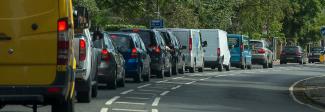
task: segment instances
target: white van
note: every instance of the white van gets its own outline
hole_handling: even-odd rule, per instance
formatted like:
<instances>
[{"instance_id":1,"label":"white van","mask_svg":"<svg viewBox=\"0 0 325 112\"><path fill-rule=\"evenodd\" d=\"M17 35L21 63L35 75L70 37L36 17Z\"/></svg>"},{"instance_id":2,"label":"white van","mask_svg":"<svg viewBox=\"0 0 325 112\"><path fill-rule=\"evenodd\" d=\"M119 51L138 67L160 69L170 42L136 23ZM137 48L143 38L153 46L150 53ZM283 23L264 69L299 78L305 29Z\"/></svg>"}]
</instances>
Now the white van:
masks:
<instances>
[{"instance_id":1,"label":"white van","mask_svg":"<svg viewBox=\"0 0 325 112\"><path fill-rule=\"evenodd\" d=\"M184 55L185 60L185 64L187 71L188 69L190 73L194 73L197 68L199 72L203 72L204 68L204 52L203 47L207 46L206 45L206 42L203 42L201 36L200 32L199 30L191 29L180 29L174 28L176 29L168 29L173 32L173 34L177 37L179 41L182 46L183 50L182 51Z\"/></svg>"},{"instance_id":2,"label":"white van","mask_svg":"<svg viewBox=\"0 0 325 112\"><path fill-rule=\"evenodd\" d=\"M217 29L200 29L201 34L203 41L207 41L208 45L205 49L204 58L204 63L205 67L208 67L212 69L218 68L218 71L223 71L224 66L228 72L230 69L230 56L231 58L230 52L228 46L227 36L227 32Z\"/></svg>"}]
</instances>

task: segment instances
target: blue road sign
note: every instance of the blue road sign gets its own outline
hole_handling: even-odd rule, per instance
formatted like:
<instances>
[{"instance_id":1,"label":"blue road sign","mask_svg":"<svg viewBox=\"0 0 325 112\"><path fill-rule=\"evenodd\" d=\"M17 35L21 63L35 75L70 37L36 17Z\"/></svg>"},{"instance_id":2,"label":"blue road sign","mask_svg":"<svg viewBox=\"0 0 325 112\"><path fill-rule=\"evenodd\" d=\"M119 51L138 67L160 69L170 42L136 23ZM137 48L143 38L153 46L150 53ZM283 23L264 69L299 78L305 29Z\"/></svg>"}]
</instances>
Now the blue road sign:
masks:
<instances>
[{"instance_id":1,"label":"blue road sign","mask_svg":"<svg viewBox=\"0 0 325 112\"><path fill-rule=\"evenodd\" d=\"M324 37L325 36L325 26L321 28L321 33Z\"/></svg>"},{"instance_id":2,"label":"blue road sign","mask_svg":"<svg viewBox=\"0 0 325 112\"><path fill-rule=\"evenodd\" d=\"M161 19L154 19L156 20L152 20L150 25L152 29L153 28L164 28L164 21Z\"/></svg>"}]
</instances>

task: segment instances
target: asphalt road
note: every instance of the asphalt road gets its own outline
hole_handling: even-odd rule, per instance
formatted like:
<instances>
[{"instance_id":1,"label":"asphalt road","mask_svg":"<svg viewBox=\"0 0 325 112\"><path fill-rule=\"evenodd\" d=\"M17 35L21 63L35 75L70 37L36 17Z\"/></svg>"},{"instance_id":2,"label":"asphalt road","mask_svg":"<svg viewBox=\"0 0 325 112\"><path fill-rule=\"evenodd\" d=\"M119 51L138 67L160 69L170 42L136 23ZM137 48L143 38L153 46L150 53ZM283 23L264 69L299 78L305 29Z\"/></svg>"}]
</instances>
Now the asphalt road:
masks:
<instances>
[{"instance_id":1,"label":"asphalt road","mask_svg":"<svg viewBox=\"0 0 325 112\"><path fill-rule=\"evenodd\" d=\"M188 73L181 75L170 77L163 80L154 78L149 83L128 83L125 88L120 88L116 90L108 90L103 87L101 87L98 97L92 100L91 104L83 103L76 103L76 112L319 112L319 111L298 103L292 98L289 89L295 82L308 77L323 75L325 72L325 65L315 64L302 65L294 64L289 64L287 65L278 65L271 69L263 69L259 66L254 66L254 70L245 70L245 71L234 68L229 72L217 72L216 70L206 69L204 73ZM1 112L31 112L31 109L20 106L6 106ZM39 112L49 112L49 106L39 108Z\"/></svg>"}]
</instances>

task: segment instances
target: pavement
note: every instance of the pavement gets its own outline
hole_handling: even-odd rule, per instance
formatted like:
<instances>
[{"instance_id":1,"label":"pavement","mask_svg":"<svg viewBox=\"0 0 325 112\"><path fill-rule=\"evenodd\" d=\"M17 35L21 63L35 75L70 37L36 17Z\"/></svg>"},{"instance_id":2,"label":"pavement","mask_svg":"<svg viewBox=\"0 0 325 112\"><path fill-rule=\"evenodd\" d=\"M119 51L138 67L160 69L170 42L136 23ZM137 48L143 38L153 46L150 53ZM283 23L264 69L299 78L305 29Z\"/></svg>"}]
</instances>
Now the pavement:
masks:
<instances>
[{"instance_id":1,"label":"pavement","mask_svg":"<svg viewBox=\"0 0 325 112\"><path fill-rule=\"evenodd\" d=\"M323 111L322 108L314 108L305 104L303 95L295 94L298 90L304 90L301 82L305 81L304 79L323 75L325 65L309 64L305 65L293 64L288 64L286 65L276 65L271 69L262 69L262 66L254 66L252 70L242 70L235 68L228 72L218 72L217 70L205 69L205 73L187 73L183 75L179 75L162 79L153 78L150 82L144 83L136 83L128 82L125 88L120 88L116 90L109 90L101 87L97 98L93 99L91 103L77 103L75 107L77 112L318 112ZM23 106L7 106L3 109L0 112L31 112L32 110ZM45 106L40 108L39 107L39 112L50 112L50 106ZM321 84L321 79L317 82Z\"/></svg>"}]
</instances>

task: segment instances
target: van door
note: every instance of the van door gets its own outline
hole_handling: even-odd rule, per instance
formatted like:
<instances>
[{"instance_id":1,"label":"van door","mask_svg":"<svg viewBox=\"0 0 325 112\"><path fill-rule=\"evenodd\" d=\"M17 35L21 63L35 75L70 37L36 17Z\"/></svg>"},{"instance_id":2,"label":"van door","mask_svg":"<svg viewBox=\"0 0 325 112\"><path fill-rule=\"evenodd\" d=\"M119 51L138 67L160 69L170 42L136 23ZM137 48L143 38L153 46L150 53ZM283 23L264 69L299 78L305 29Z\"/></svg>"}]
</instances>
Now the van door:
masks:
<instances>
[{"instance_id":1,"label":"van door","mask_svg":"<svg viewBox=\"0 0 325 112\"><path fill-rule=\"evenodd\" d=\"M204 53L204 61L216 61L217 59L217 49L219 44L218 40L218 36L215 31L209 30L201 30L201 34L203 39L203 41L207 41L208 45L208 46L204 48L205 52Z\"/></svg>"},{"instance_id":2,"label":"van door","mask_svg":"<svg viewBox=\"0 0 325 112\"><path fill-rule=\"evenodd\" d=\"M27 0L1 0L0 3L0 50L0 85L48 85L52 83L56 77L57 51L57 26L59 15L58 4L58 0L35 0L31 1Z\"/></svg>"}]
</instances>

